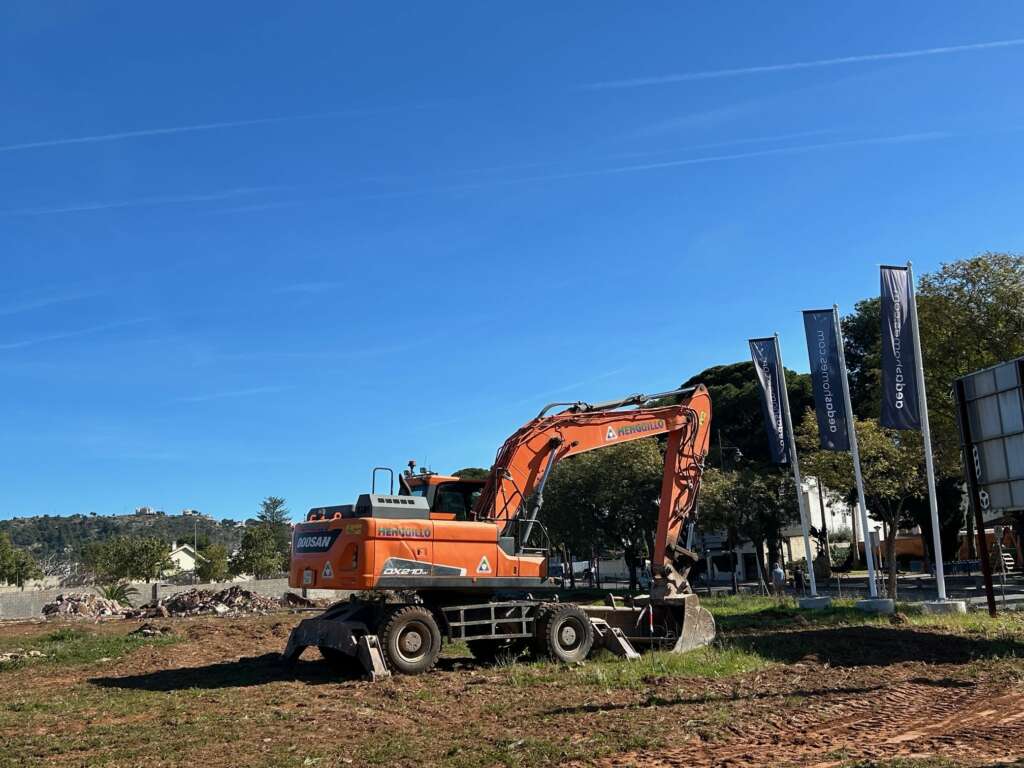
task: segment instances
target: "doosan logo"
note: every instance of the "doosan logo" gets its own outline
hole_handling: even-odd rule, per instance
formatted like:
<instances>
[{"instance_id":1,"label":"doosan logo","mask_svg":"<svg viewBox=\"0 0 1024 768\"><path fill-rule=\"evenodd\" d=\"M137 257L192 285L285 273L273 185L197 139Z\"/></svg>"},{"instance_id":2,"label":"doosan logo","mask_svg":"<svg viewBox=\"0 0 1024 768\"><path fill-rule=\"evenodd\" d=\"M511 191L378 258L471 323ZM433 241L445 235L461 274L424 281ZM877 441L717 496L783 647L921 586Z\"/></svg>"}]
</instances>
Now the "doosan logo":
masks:
<instances>
[{"instance_id":1,"label":"doosan logo","mask_svg":"<svg viewBox=\"0 0 1024 768\"><path fill-rule=\"evenodd\" d=\"M299 533L295 536L294 541L293 551L297 553L320 553L327 552L334 544L341 532L339 529L331 530L325 530L321 529L303 533Z\"/></svg>"},{"instance_id":2,"label":"doosan logo","mask_svg":"<svg viewBox=\"0 0 1024 768\"><path fill-rule=\"evenodd\" d=\"M315 535L311 536L300 536L297 540L297 547L303 549L320 549L329 547L332 542L332 537L328 535Z\"/></svg>"}]
</instances>

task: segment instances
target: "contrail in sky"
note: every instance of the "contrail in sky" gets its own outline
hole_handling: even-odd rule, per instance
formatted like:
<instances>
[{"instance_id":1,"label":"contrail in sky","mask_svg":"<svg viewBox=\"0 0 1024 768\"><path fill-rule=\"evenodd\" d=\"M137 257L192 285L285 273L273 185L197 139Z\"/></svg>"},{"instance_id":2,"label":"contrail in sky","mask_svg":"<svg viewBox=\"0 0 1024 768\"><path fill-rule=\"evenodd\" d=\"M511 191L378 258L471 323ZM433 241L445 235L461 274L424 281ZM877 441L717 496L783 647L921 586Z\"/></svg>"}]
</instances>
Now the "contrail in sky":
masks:
<instances>
[{"instance_id":1,"label":"contrail in sky","mask_svg":"<svg viewBox=\"0 0 1024 768\"><path fill-rule=\"evenodd\" d=\"M267 186L263 187L245 187L217 192L166 196L144 197L122 200L78 203L58 207L42 208L29 208L0 210L0 217L9 217L45 216L45 215L139 207L221 201L245 196L291 188L280 186Z\"/></svg>"},{"instance_id":2,"label":"contrail in sky","mask_svg":"<svg viewBox=\"0 0 1024 768\"><path fill-rule=\"evenodd\" d=\"M1024 45L1024 37L1005 40L895 52L868 54L808 61L673 74L639 78L595 82L583 85L583 89L594 90L631 88L728 77L825 67L848 64L915 58L1019 46Z\"/></svg>"},{"instance_id":3,"label":"contrail in sky","mask_svg":"<svg viewBox=\"0 0 1024 768\"><path fill-rule=\"evenodd\" d=\"M523 177L464 185L448 189L469 189L482 187L535 182L551 181L649 171L669 168L739 160L778 155L796 154L836 148L866 145L912 143L953 138L953 134L937 131L933 132L911 133L880 137L831 142L827 142L730 154L725 154L658 162L617 166L574 172Z\"/></svg>"},{"instance_id":4,"label":"contrail in sky","mask_svg":"<svg viewBox=\"0 0 1024 768\"><path fill-rule=\"evenodd\" d=\"M308 114L304 115L274 117L209 123L121 132L30 142L0 146L0 152L10 152L40 148L117 141L125 139L207 131L239 127L251 126L317 118L327 116L323 114Z\"/></svg>"},{"instance_id":5,"label":"contrail in sky","mask_svg":"<svg viewBox=\"0 0 1024 768\"><path fill-rule=\"evenodd\" d=\"M52 341L56 341L88 335L138 324L148 321L150 318L142 317L128 320L115 322L68 331L61 332L16 342L0 343L0 350L12 350L25 348Z\"/></svg>"},{"instance_id":6,"label":"contrail in sky","mask_svg":"<svg viewBox=\"0 0 1024 768\"><path fill-rule=\"evenodd\" d=\"M352 117L391 112L398 110L421 110L436 107L440 102L425 102L401 107L391 106L368 108L360 108L314 113L195 124L191 125L165 127L36 141L0 146L0 153L12 152L42 148L118 141L128 139L197 132L299 121L350 116Z\"/></svg>"},{"instance_id":7,"label":"contrail in sky","mask_svg":"<svg viewBox=\"0 0 1024 768\"><path fill-rule=\"evenodd\" d=\"M956 134L940 131L929 131L868 138L816 143L736 153L711 155L693 158L603 167L595 169L487 180L464 184L417 188L386 194L339 197L335 196L274 202L252 206L243 206L219 209L216 213L243 213L274 208L297 207L327 202L340 203L374 200L398 199L430 195L445 192L460 192L541 182L549 182L643 172L764 157L800 154L839 148L863 146L912 143L952 139Z\"/></svg>"}]
</instances>

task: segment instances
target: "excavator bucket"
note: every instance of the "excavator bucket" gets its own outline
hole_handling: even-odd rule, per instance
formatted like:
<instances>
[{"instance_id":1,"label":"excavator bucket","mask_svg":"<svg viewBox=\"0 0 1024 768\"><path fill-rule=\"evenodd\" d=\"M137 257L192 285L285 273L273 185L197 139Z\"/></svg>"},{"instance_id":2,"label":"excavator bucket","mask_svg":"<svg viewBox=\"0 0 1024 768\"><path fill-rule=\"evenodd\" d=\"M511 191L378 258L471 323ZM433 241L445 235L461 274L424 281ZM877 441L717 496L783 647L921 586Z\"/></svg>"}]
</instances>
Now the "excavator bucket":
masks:
<instances>
[{"instance_id":1,"label":"excavator bucket","mask_svg":"<svg viewBox=\"0 0 1024 768\"><path fill-rule=\"evenodd\" d=\"M634 650L666 650L677 653L683 653L711 643L716 635L715 621L711 613L701 606L698 596L693 593L652 600L646 597L624 602L609 595L605 605L581 606L591 619L601 643L610 650L627 658L634 658Z\"/></svg>"},{"instance_id":2,"label":"excavator bucket","mask_svg":"<svg viewBox=\"0 0 1024 768\"><path fill-rule=\"evenodd\" d=\"M695 593L684 597L682 609L675 607L671 610L681 611L682 630L671 651L678 653L683 653L699 647L709 645L714 639L716 635L716 627L714 618L708 610L701 606Z\"/></svg>"}]
</instances>

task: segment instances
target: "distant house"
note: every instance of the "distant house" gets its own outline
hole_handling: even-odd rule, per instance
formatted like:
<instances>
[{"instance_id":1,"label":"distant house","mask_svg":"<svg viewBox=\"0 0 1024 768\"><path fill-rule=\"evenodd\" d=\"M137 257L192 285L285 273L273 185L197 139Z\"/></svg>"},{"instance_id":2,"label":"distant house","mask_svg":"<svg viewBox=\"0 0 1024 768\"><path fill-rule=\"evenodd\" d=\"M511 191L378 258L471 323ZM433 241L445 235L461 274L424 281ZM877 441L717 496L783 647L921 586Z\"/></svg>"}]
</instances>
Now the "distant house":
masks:
<instances>
[{"instance_id":1,"label":"distant house","mask_svg":"<svg viewBox=\"0 0 1024 768\"><path fill-rule=\"evenodd\" d=\"M194 572L197 562L205 562L205 558L196 551L192 544L181 542L175 542L168 557L173 565L172 572Z\"/></svg>"},{"instance_id":2,"label":"distant house","mask_svg":"<svg viewBox=\"0 0 1024 768\"><path fill-rule=\"evenodd\" d=\"M135 509L135 515L153 515L157 514L153 507L146 506L141 506Z\"/></svg>"}]
</instances>

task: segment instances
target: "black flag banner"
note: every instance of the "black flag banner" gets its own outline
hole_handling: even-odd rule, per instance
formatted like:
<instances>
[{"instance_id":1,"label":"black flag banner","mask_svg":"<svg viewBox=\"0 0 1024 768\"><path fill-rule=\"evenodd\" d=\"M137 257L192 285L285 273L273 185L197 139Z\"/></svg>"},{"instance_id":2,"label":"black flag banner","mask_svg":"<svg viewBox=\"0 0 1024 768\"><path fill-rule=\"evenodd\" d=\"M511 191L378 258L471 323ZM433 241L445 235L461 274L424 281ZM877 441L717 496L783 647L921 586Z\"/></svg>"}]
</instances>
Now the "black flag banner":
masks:
<instances>
[{"instance_id":1,"label":"black flag banner","mask_svg":"<svg viewBox=\"0 0 1024 768\"><path fill-rule=\"evenodd\" d=\"M845 381L839 360L834 310L809 310L803 312L820 445L824 449L834 451L846 451L850 449L850 445L845 407Z\"/></svg>"},{"instance_id":2,"label":"black flag banner","mask_svg":"<svg viewBox=\"0 0 1024 768\"><path fill-rule=\"evenodd\" d=\"M881 266L881 372L882 398L880 420L882 426L897 429L921 429L917 383L917 365L911 316L913 299L909 270L905 267Z\"/></svg>"},{"instance_id":3,"label":"black flag banner","mask_svg":"<svg viewBox=\"0 0 1024 768\"><path fill-rule=\"evenodd\" d=\"M748 340L756 373L762 393L762 407L769 444L769 450L773 463L784 464L788 462L787 439L781 401L784 391L778 357L774 337Z\"/></svg>"}]
</instances>

